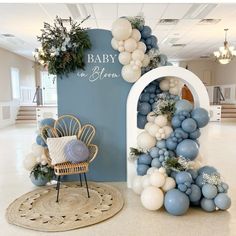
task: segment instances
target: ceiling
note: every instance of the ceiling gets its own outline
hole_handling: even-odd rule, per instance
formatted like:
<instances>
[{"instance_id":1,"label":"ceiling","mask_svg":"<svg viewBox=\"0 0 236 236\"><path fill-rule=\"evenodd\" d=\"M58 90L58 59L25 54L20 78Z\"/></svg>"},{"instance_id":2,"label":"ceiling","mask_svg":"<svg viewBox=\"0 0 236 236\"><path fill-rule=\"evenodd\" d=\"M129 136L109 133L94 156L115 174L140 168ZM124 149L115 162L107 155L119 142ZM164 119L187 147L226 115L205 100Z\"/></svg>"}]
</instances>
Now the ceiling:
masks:
<instances>
[{"instance_id":1,"label":"ceiling","mask_svg":"<svg viewBox=\"0 0 236 236\"><path fill-rule=\"evenodd\" d=\"M40 30L43 26L43 22L52 23L56 15L65 18L71 17L75 20L79 20L83 18L87 15L91 15L90 19L84 23L84 27L111 29L112 22L119 17L124 16L134 16L141 14L144 16L146 24L152 28L153 33L157 36L161 52L166 54L172 60L187 60L196 59L205 56L212 56L212 52L218 49L218 47L223 45L224 37L224 28L229 28L228 39L230 45L236 45L236 29L235 25L236 19L236 4L219 4L173 3L169 4L165 3L159 4L154 3L150 4L143 4L139 3L129 4L104 4L77 4L49 3L45 4L27 3L23 4L20 3L16 4L0 4L0 47L4 48L26 57L32 59L32 53L36 47L40 47L35 36L40 35ZM162 19L179 19L178 23L170 25L167 24L163 25L158 23ZM198 24L203 19L220 19L219 23L211 24ZM5 37L1 34L11 34L15 37ZM174 47L173 44L186 44L186 46L180 46Z\"/></svg>"}]
</instances>

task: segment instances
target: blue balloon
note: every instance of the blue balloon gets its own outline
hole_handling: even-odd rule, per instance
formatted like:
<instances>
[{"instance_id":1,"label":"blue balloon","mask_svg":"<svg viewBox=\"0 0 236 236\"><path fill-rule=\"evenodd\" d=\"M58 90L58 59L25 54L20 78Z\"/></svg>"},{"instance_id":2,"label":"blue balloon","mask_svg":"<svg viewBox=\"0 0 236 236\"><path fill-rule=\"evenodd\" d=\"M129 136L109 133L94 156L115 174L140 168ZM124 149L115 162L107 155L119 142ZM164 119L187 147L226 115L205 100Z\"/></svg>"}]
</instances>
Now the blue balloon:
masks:
<instances>
[{"instance_id":1,"label":"blue balloon","mask_svg":"<svg viewBox=\"0 0 236 236\"><path fill-rule=\"evenodd\" d=\"M154 158L151 163L152 168L153 167L160 168L162 165L158 158Z\"/></svg>"},{"instance_id":2,"label":"blue balloon","mask_svg":"<svg viewBox=\"0 0 236 236\"><path fill-rule=\"evenodd\" d=\"M197 124L195 120L191 118L188 118L183 121L181 126L184 131L190 133L194 132L197 128Z\"/></svg>"},{"instance_id":3,"label":"blue balloon","mask_svg":"<svg viewBox=\"0 0 236 236\"><path fill-rule=\"evenodd\" d=\"M156 97L156 94L155 93L151 93L150 95L150 99L151 97L152 99Z\"/></svg>"},{"instance_id":4,"label":"blue balloon","mask_svg":"<svg viewBox=\"0 0 236 236\"><path fill-rule=\"evenodd\" d=\"M207 110L203 108L195 108L191 113L191 117L196 121L198 128L201 128L207 125L209 121L210 120L209 115Z\"/></svg>"},{"instance_id":5,"label":"blue balloon","mask_svg":"<svg viewBox=\"0 0 236 236\"><path fill-rule=\"evenodd\" d=\"M155 147L152 147L149 152L150 156L153 158L157 158L159 155L159 148Z\"/></svg>"},{"instance_id":6,"label":"blue balloon","mask_svg":"<svg viewBox=\"0 0 236 236\"><path fill-rule=\"evenodd\" d=\"M212 199L216 197L217 193L217 187L214 185L208 184L204 184L202 188L202 193L204 197L208 199Z\"/></svg>"},{"instance_id":7,"label":"blue balloon","mask_svg":"<svg viewBox=\"0 0 236 236\"><path fill-rule=\"evenodd\" d=\"M185 139L177 145L176 150L176 154L192 161L193 160L196 158L199 152L199 148L196 142L190 139Z\"/></svg>"},{"instance_id":8,"label":"blue balloon","mask_svg":"<svg viewBox=\"0 0 236 236\"><path fill-rule=\"evenodd\" d=\"M177 142L175 142L170 138L169 137L166 141L166 147L170 150L175 150L177 146Z\"/></svg>"},{"instance_id":9,"label":"blue balloon","mask_svg":"<svg viewBox=\"0 0 236 236\"><path fill-rule=\"evenodd\" d=\"M138 164L137 167L137 174L141 176L146 175L147 171L150 167L149 165L142 164Z\"/></svg>"},{"instance_id":10,"label":"blue balloon","mask_svg":"<svg viewBox=\"0 0 236 236\"><path fill-rule=\"evenodd\" d=\"M188 169L190 170L186 170L191 174L193 180L194 179L195 180L198 176L198 171L193 169Z\"/></svg>"},{"instance_id":11,"label":"blue balloon","mask_svg":"<svg viewBox=\"0 0 236 236\"><path fill-rule=\"evenodd\" d=\"M145 88L145 92L151 93L155 93L156 89L156 85L152 84L150 84Z\"/></svg>"},{"instance_id":12,"label":"blue balloon","mask_svg":"<svg viewBox=\"0 0 236 236\"><path fill-rule=\"evenodd\" d=\"M152 40L151 36L149 37L145 40L146 45L148 45L152 46Z\"/></svg>"},{"instance_id":13,"label":"blue balloon","mask_svg":"<svg viewBox=\"0 0 236 236\"><path fill-rule=\"evenodd\" d=\"M181 111L190 111L188 112L192 111L193 107L192 103L191 103L188 101L184 99L180 99L182 100L177 101L175 105L176 110L175 112L176 114L180 112Z\"/></svg>"},{"instance_id":14,"label":"blue balloon","mask_svg":"<svg viewBox=\"0 0 236 236\"><path fill-rule=\"evenodd\" d=\"M201 191L200 187L194 184L191 185L191 190L192 190L190 195L189 196L190 201L192 202L196 202L200 200L201 198Z\"/></svg>"},{"instance_id":15,"label":"blue balloon","mask_svg":"<svg viewBox=\"0 0 236 236\"><path fill-rule=\"evenodd\" d=\"M46 147L47 147L47 144L46 144L41 136L42 135L37 135L36 139L36 143L41 146Z\"/></svg>"},{"instance_id":16,"label":"blue balloon","mask_svg":"<svg viewBox=\"0 0 236 236\"><path fill-rule=\"evenodd\" d=\"M189 136L190 139L198 139L199 138L201 134L200 129L196 129L195 131L190 133Z\"/></svg>"},{"instance_id":17,"label":"blue balloon","mask_svg":"<svg viewBox=\"0 0 236 236\"><path fill-rule=\"evenodd\" d=\"M143 115L147 115L151 110L151 105L150 104L146 102L143 102L138 104L138 109L137 109L140 114Z\"/></svg>"},{"instance_id":18,"label":"blue balloon","mask_svg":"<svg viewBox=\"0 0 236 236\"><path fill-rule=\"evenodd\" d=\"M195 184L199 186L201 188L205 183L205 182L202 175L200 175L196 178L195 183Z\"/></svg>"},{"instance_id":19,"label":"blue balloon","mask_svg":"<svg viewBox=\"0 0 236 236\"><path fill-rule=\"evenodd\" d=\"M214 201L215 205L221 210L228 210L226 209L230 208L231 204L231 200L226 193L220 193L215 197Z\"/></svg>"},{"instance_id":20,"label":"blue balloon","mask_svg":"<svg viewBox=\"0 0 236 236\"><path fill-rule=\"evenodd\" d=\"M55 119L51 118L45 118L47 119L42 119L44 120L40 121L39 127L40 125L40 128L44 126L47 126L54 127Z\"/></svg>"},{"instance_id":21,"label":"blue balloon","mask_svg":"<svg viewBox=\"0 0 236 236\"><path fill-rule=\"evenodd\" d=\"M152 31L150 27L148 26L144 26L141 32L141 34L142 38L146 39L147 38L151 35Z\"/></svg>"},{"instance_id":22,"label":"blue balloon","mask_svg":"<svg viewBox=\"0 0 236 236\"><path fill-rule=\"evenodd\" d=\"M178 184L178 188L181 192L185 192L186 191L188 187L184 184Z\"/></svg>"},{"instance_id":23,"label":"blue balloon","mask_svg":"<svg viewBox=\"0 0 236 236\"><path fill-rule=\"evenodd\" d=\"M189 207L190 201L189 203L189 198L183 193L179 190L177 189L173 189L171 190L170 190L165 194L164 203L165 208L170 214L178 216L186 213Z\"/></svg>"},{"instance_id":24,"label":"blue balloon","mask_svg":"<svg viewBox=\"0 0 236 236\"><path fill-rule=\"evenodd\" d=\"M150 98L150 94L146 92L145 92L141 94L139 98L139 101L144 102L148 102Z\"/></svg>"},{"instance_id":25,"label":"blue balloon","mask_svg":"<svg viewBox=\"0 0 236 236\"><path fill-rule=\"evenodd\" d=\"M159 140L161 141L158 141L156 146L158 146L156 147L163 149L161 148L166 148L166 141L164 140Z\"/></svg>"},{"instance_id":26,"label":"blue balloon","mask_svg":"<svg viewBox=\"0 0 236 236\"><path fill-rule=\"evenodd\" d=\"M143 25L139 25L137 29L140 31L140 34L143 29L145 27Z\"/></svg>"},{"instance_id":27,"label":"blue balloon","mask_svg":"<svg viewBox=\"0 0 236 236\"><path fill-rule=\"evenodd\" d=\"M201 200L201 208L206 211L208 212L212 212L216 210L216 206L213 200L204 198Z\"/></svg>"},{"instance_id":28,"label":"blue balloon","mask_svg":"<svg viewBox=\"0 0 236 236\"><path fill-rule=\"evenodd\" d=\"M218 173L217 169L211 166L204 166L202 167L198 170L199 174L203 174L204 173L210 175L217 173Z\"/></svg>"},{"instance_id":29,"label":"blue balloon","mask_svg":"<svg viewBox=\"0 0 236 236\"><path fill-rule=\"evenodd\" d=\"M183 171L179 171L181 172L178 172L175 178L177 184L182 184L186 182L190 182L191 184L192 180L193 182L191 174L189 172Z\"/></svg>"},{"instance_id":30,"label":"blue balloon","mask_svg":"<svg viewBox=\"0 0 236 236\"><path fill-rule=\"evenodd\" d=\"M137 127L140 129L144 129L145 126L147 122L147 118L146 115L142 115L138 113L137 118Z\"/></svg>"},{"instance_id":31,"label":"blue balloon","mask_svg":"<svg viewBox=\"0 0 236 236\"><path fill-rule=\"evenodd\" d=\"M175 131L176 135L177 133L181 135L179 136L183 138L183 139L187 139L188 137L188 133L187 133L181 128L176 128Z\"/></svg>"},{"instance_id":32,"label":"blue balloon","mask_svg":"<svg viewBox=\"0 0 236 236\"><path fill-rule=\"evenodd\" d=\"M177 128L180 127L182 122L181 121L178 116L173 116L172 121L171 119L171 124L173 128Z\"/></svg>"},{"instance_id":33,"label":"blue balloon","mask_svg":"<svg viewBox=\"0 0 236 236\"><path fill-rule=\"evenodd\" d=\"M138 159L138 164L141 164L150 165L152 161L152 157L150 155L146 154L141 154Z\"/></svg>"}]
</instances>

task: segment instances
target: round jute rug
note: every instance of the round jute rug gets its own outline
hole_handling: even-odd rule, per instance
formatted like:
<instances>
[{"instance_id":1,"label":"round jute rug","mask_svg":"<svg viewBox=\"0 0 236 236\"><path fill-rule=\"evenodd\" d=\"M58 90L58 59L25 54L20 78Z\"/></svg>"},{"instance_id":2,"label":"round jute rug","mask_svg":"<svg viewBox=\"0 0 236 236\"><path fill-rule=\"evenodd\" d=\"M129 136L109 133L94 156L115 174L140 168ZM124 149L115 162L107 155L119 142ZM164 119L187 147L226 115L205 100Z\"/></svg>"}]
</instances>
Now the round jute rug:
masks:
<instances>
[{"instance_id":1,"label":"round jute rug","mask_svg":"<svg viewBox=\"0 0 236 236\"><path fill-rule=\"evenodd\" d=\"M115 188L109 185L99 183L89 182L90 199L87 196L86 188L76 183L70 183L66 182L61 185L59 203L56 203L56 192L55 185L42 187L23 195L17 199L7 208L6 217L9 223L34 230L43 231L65 231L88 226L101 222L117 214L122 208L124 203L121 193Z\"/></svg>"}]
</instances>

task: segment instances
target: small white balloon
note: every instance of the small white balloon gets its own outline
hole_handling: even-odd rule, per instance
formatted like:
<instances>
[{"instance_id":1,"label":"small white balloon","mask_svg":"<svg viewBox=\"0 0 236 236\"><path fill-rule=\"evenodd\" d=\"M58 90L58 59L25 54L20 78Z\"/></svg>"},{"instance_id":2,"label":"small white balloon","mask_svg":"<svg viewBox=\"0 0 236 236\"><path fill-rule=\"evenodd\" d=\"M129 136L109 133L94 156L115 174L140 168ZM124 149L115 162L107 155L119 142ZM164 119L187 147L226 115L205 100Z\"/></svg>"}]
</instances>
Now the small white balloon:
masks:
<instances>
[{"instance_id":1,"label":"small white balloon","mask_svg":"<svg viewBox=\"0 0 236 236\"><path fill-rule=\"evenodd\" d=\"M130 65L133 65L131 66L135 65L135 61L133 60L131 60L130 63Z\"/></svg>"},{"instance_id":2,"label":"small white balloon","mask_svg":"<svg viewBox=\"0 0 236 236\"><path fill-rule=\"evenodd\" d=\"M142 183L142 176L136 176L133 181L132 184L132 188L135 193L139 195L140 195L143 190Z\"/></svg>"},{"instance_id":3,"label":"small white balloon","mask_svg":"<svg viewBox=\"0 0 236 236\"><path fill-rule=\"evenodd\" d=\"M141 68L139 66L135 65L133 65L132 68L134 70L139 70Z\"/></svg>"},{"instance_id":4,"label":"small white balloon","mask_svg":"<svg viewBox=\"0 0 236 236\"><path fill-rule=\"evenodd\" d=\"M135 66L136 64L139 68L140 67L142 66L142 62L140 60L136 60L135 62Z\"/></svg>"},{"instance_id":5,"label":"small white balloon","mask_svg":"<svg viewBox=\"0 0 236 236\"><path fill-rule=\"evenodd\" d=\"M130 22L126 19L124 18L120 18L113 22L112 27L112 34L115 39L119 41L121 40L125 40L129 38L131 36L132 32L132 26Z\"/></svg>"},{"instance_id":6,"label":"small white balloon","mask_svg":"<svg viewBox=\"0 0 236 236\"><path fill-rule=\"evenodd\" d=\"M120 46L124 46L124 41L122 40L120 41L118 41L118 45Z\"/></svg>"},{"instance_id":7,"label":"small white balloon","mask_svg":"<svg viewBox=\"0 0 236 236\"><path fill-rule=\"evenodd\" d=\"M168 126L164 126L163 129L164 129L165 137L168 138L173 131L172 127Z\"/></svg>"},{"instance_id":8,"label":"small white balloon","mask_svg":"<svg viewBox=\"0 0 236 236\"><path fill-rule=\"evenodd\" d=\"M164 195L162 191L158 188L153 186L148 186L150 187L145 188L142 193L141 196L141 202L144 207L149 210L153 210L151 211L157 210L163 206L164 200Z\"/></svg>"},{"instance_id":9,"label":"small white balloon","mask_svg":"<svg viewBox=\"0 0 236 236\"><path fill-rule=\"evenodd\" d=\"M144 189L149 186L151 185L150 182L150 175L145 175L143 176L142 177L142 185L143 189Z\"/></svg>"},{"instance_id":10,"label":"small white balloon","mask_svg":"<svg viewBox=\"0 0 236 236\"><path fill-rule=\"evenodd\" d=\"M163 80L159 83L160 90L161 89L163 91L168 91L170 87L169 84L169 80L165 79Z\"/></svg>"},{"instance_id":11,"label":"small white balloon","mask_svg":"<svg viewBox=\"0 0 236 236\"><path fill-rule=\"evenodd\" d=\"M125 50L126 49L122 46L119 46L118 49L119 52L124 52Z\"/></svg>"},{"instance_id":12,"label":"small white balloon","mask_svg":"<svg viewBox=\"0 0 236 236\"><path fill-rule=\"evenodd\" d=\"M164 167L160 167L158 170L160 173L165 174L166 173L166 169Z\"/></svg>"},{"instance_id":13,"label":"small white balloon","mask_svg":"<svg viewBox=\"0 0 236 236\"><path fill-rule=\"evenodd\" d=\"M146 50L146 45L142 42L138 42L137 47L137 49L139 49L143 51L145 54Z\"/></svg>"},{"instance_id":14,"label":"small white balloon","mask_svg":"<svg viewBox=\"0 0 236 236\"><path fill-rule=\"evenodd\" d=\"M154 147L156 143L156 139L150 135L147 131L144 131L138 135L137 139L137 143L140 148L145 150L149 150L150 148Z\"/></svg>"},{"instance_id":15,"label":"small white balloon","mask_svg":"<svg viewBox=\"0 0 236 236\"><path fill-rule=\"evenodd\" d=\"M43 160L41 162L42 165L46 165L47 163L47 161Z\"/></svg>"},{"instance_id":16,"label":"small white balloon","mask_svg":"<svg viewBox=\"0 0 236 236\"><path fill-rule=\"evenodd\" d=\"M150 61L150 59L148 55L146 54L144 54L144 58L142 62L142 66L145 67L149 65Z\"/></svg>"},{"instance_id":17,"label":"small white balloon","mask_svg":"<svg viewBox=\"0 0 236 236\"><path fill-rule=\"evenodd\" d=\"M178 87L174 87L169 89L169 93L173 95L178 95L179 93L179 88Z\"/></svg>"},{"instance_id":18,"label":"small white balloon","mask_svg":"<svg viewBox=\"0 0 236 236\"><path fill-rule=\"evenodd\" d=\"M147 170L147 175L150 175L155 172L158 172L158 169L156 167L152 167Z\"/></svg>"},{"instance_id":19,"label":"small white balloon","mask_svg":"<svg viewBox=\"0 0 236 236\"><path fill-rule=\"evenodd\" d=\"M144 59L144 55L143 51L142 51L138 49L134 50L136 51L133 51L132 55L132 59L134 60L138 60L142 61Z\"/></svg>"},{"instance_id":20,"label":"small white balloon","mask_svg":"<svg viewBox=\"0 0 236 236\"><path fill-rule=\"evenodd\" d=\"M148 112L147 119L149 122L154 122L154 121L156 117L154 112L150 112L149 114Z\"/></svg>"},{"instance_id":21,"label":"small white balloon","mask_svg":"<svg viewBox=\"0 0 236 236\"><path fill-rule=\"evenodd\" d=\"M156 134L160 128L159 126L154 123L151 123L153 124L149 127L148 131L151 136L155 137L156 135Z\"/></svg>"},{"instance_id":22,"label":"small white balloon","mask_svg":"<svg viewBox=\"0 0 236 236\"><path fill-rule=\"evenodd\" d=\"M176 183L174 179L170 177L167 177L165 181L165 183L162 187L162 189L165 193L166 192L170 190L175 188L176 187Z\"/></svg>"},{"instance_id":23,"label":"small white balloon","mask_svg":"<svg viewBox=\"0 0 236 236\"><path fill-rule=\"evenodd\" d=\"M112 38L111 43L111 45L114 50L118 50L118 45L119 47L117 40L114 38Z\"/></svg>"},{"instance_id":24,"label":"small white balloon","mask_svg":"<svg viewBox=\"0 0 236 236\"><path fill-rule=\"evenodd\" d=\"M130 63L131 59L131 54L129 52L123 51L125 52L121 52L118 57L119 62L123 65L128 65Z\"/></svg>"},{"instance_id":25,"label":"small white balloon","mask_svg":"<svg viewBox=\"0 0 236 236\"><path fill-rule=\"evenodd\" d=\"M150 181L151 185L155 186L156 187L162 187L164 185L165 181L165 177L162 173L158 172L153 172L155 173L152 173L150 177Z\"/></svg>"},{"instance_id":26,"label":"small white balloon","mask_svg":"<svg viewBox=\"0 0 236 236\"><path fill-rule=\"evenodd\" d=\"M130 39L125 40L124 47L126 51L131 52L135 51L135 50L137 47L137 42L132 38L128 38Z\"/></svg>"},{"instance_id":27,"label":"small white balloon","mask_svg":"<svg viewBox=\"0 0 236 236\"><path fill-rule=\"evenodd\" d=\"M159 115L157 116L156 116L154 121L156 125L157 124L159 127L163 127L167 125L168 121L167 116L163 115Z\"/></svg>"},{"instance_id":28,"label":"small white balloon","mask_svg":"<svg viewBox=\"0 0 236 236\"><path fill-rule=\"evenodd\" d=\"M141 37L141 32L140 34L139 30L135 29L132 30L131 38L134 38L137 42L140 41Z\"/></svg>"},{"instance_id":29,"label":"small white balloon","mask_svg":"<svg viewBox=\"0 0 236 236\"><path fill-rule=\"evenodd\" d=\"M141 76L141 69L135 70L133 70L131 65L129 64L124 66L123 67L121 73L124 80L125 80L130 83L133 83L137 81Z\"/></svg>"},{"instance_id":30,"label":"small white balloon","mask_svg":"<svg viewBox=\"0 0 236 236\"><path fill-rule=\"evenodd\" d=\"M153 123L151 122L147 122L144 128L147 132L150 127L150 125L151 127Z\"/></svg>"},{"instance_id":31,"label":"small white balloon","mask_svg":"<svg viewBox=\"0 0 236 236\"><path fill-rule=\"evenodd\" d=\"M32 171L32 170L37 163L36 156L32 153L28 153L30 154L26 155L25 160L24 158L23 164L26 170Z\"/></svg>"}]
</instances>

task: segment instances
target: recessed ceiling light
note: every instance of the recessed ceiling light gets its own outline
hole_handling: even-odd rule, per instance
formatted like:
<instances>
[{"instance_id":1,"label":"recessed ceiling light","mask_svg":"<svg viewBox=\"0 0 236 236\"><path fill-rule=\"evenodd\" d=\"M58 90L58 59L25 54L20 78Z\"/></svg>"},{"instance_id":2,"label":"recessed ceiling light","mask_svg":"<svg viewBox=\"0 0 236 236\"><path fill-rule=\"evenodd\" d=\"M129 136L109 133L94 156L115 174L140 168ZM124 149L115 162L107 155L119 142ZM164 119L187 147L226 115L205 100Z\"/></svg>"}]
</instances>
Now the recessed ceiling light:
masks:
<instances>
[{"instance_id":1,"label":"recessed ceiling light","mask_svg":"<svg viewBox=\"0 0 236 236\"><path fill-rule=\"evenodd\" d=\"M206 25L210 25L219 23L221 20L222 19L203 19L197 24Z\"/></svg>"},{"instance_id":2,"label":"recessed ceiling light","mask_svg":"<svg viewBox=\"0 0 236 236\"><path fill-rule=\"evenodd\" d=\"M7 38L9 38L16 37L12 34L6 33L2 34L1 35Z\"/></svg>"},{"instance_id":3,"label":"recessed ceiling light","mask_svg":"<svg viewBox=\"0 0 236 236\"><path fill-rule=\"evenodd\" d=\"M176 25L179 21L179 19L160 19L158 23L158 24L165 25Z\"/></svg>"}]
</instances>

